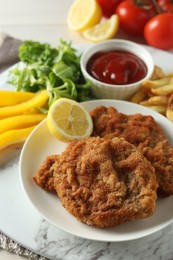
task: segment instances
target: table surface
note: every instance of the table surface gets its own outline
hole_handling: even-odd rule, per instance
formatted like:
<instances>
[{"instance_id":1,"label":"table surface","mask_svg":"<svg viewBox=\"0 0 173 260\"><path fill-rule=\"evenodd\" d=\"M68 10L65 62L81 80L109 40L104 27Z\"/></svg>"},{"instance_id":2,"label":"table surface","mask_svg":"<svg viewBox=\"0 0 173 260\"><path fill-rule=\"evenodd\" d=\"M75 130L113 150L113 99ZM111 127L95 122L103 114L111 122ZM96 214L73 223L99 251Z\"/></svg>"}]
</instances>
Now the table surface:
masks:
<instances>
[{"instance_id":1,"label":"table surface","mask_svg":"<svg viewBox=\"0 0 173 260\"><path fill-rule=\"evenodd\" d=\"M85 44L89 43L78 33L72 32L68 29L66 22L66 17L70 6L73 2L73 0L64 0L66 1L58 0L14 0L0 0L0 30L4 31L14 37L24 40L28 39L37 40L43 42L49 42L54 46L59 44L59 39L62 38L67 41L71 41L75 44ZM22 260L27 258L20 257L16 255L11 254L3 250L0 250L0 259L7 260ZM139 43L145 43L143 39L134 37L129 39L129 36L125 35L121 32L119 32L116 38L123 38L133 40ZM158 240L164 233L168 232L167 240L169 240L169 228L160 233L154 236L151 240L154 241L154 239ZM152 258L146 254L147 259L160 259L157 253L158 248L155 248L155 254ZM95 255L95 259L101 259L101 249L99 255ZM141 244L141 250L144 250L142 243L148 240L144 240ZM42 225L46 228L45 222ZM127 250L130 250L129 246ZM139 259L138 257L133 259ZM173 229L173 226L170 227Z\"/></svg>"}]
</instances>

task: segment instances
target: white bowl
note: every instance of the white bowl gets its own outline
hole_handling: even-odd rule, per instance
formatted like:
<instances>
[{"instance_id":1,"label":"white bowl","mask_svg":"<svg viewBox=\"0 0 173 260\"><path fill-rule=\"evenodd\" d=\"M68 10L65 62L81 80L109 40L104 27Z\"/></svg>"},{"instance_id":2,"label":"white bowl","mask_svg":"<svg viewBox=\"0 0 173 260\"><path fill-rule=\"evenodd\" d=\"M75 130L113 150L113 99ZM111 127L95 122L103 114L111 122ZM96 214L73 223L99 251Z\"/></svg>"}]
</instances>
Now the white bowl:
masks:
<instances>
[{"instance_id":1,"label":"white bowl","mask_svg":"<svg viewBox=\"0 0 173 260\"><path fill-rule=\"evenodd\" d=\"M139 44L129 41L125 40L121 40L113 39L114 40L109 40L89 46L83 53L81 57L81 69L83 74L85 78L91 82L91 91L93 95L97 98L106 99L114 99L125 100L129 98L138 90L140 86L143 81L150 78L153 72L154 68L154 63L152 58L149 52ZM109 50L115 51L113 50L117 50L129 52L139 57L145 64L147 68L147 72L146 76L142 79L134 83L121 85L117 85L105 83L98 80L93 77L87 72L86 67L89 60L95 53L102 51L111 51Z\"/></svg>"}]
</instances>

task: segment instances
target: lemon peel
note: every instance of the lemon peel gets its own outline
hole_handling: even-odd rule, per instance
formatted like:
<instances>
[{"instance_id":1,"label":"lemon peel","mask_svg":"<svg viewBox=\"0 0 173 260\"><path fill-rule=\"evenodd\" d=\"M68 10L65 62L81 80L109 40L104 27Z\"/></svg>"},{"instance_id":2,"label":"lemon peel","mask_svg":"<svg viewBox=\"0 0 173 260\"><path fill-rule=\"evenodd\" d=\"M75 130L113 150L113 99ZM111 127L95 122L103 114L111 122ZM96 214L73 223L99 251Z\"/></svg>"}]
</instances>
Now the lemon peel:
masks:
<instances>
[{"instance_id":1,"label":"lemon peel","mask_svg":"<svg viewBox=\"0 0 173 260\"><path fill-rule=\"evenodd\" d=\"M98 23L100 20L102 16L102 11L100 6L97 2L96 0L76 0L72 5L69 10L67 18L67 22L69 29L73 30L74 31L79 31L79 32L83 31L88 28Z\"/></svg>"},{"instance_id":2,"label":"lemon peel","mask_svg":"<svg viewBox=\"0 0 173 260\"><path fill-rule=\"evenodd\" d=\"M117 15L112 15L109 19L105 19L101 20L98 24L87 29L83 32L83 36L88 40L92 42L97 42L105 40L110 39L113 37L114 37L118 30L119 26L119 19Z\"/></svg>"}]
</instances>

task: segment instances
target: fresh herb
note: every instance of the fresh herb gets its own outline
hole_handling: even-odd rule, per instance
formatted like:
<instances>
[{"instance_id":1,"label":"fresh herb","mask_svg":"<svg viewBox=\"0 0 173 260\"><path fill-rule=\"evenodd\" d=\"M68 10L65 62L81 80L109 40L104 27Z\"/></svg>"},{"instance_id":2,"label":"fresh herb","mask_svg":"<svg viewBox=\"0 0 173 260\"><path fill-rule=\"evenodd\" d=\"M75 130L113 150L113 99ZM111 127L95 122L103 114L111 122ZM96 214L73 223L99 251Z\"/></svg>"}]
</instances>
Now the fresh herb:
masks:
<instances>
[{"instance_id":1,"label":"fresh herb","mask_svg":"<svg viewBox=\"0 0 173 260\"><path fill-rule=\"evenodd\" d=\"M63 97L69 98L80 102L81 101L89 100L90 88L90 83L84 79L80 67L80 55L77 55L77 50L71 47L71 43L67 43L60 39L60 45L56 48L52 48L49 44L45 43L45 44L37 42L31 41L24 41L19 48L19 56L20 60L24 63L24 67L19 66L10 71L10 77L9 82L16 86L16 91L36 92L43 89L47 89L49 96L49 106L57 99Z\"/></svg>"}]
</instances>

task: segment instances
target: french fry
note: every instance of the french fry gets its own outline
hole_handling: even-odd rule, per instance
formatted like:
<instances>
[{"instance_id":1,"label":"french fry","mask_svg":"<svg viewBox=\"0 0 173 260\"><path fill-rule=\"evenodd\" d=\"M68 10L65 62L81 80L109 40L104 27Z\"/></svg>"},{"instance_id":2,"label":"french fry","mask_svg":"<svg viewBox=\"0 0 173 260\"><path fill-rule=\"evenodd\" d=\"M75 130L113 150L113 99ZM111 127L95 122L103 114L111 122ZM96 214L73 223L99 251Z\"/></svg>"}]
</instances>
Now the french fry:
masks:
<instances>
[{"instance_id":1,"label":"french fry","mask_svg":"<svg viewBox=\"0 0 173 260\"><path fill-rule=\"evenodd\" d=\"M153 75L152 73L151 80L154 80L159 79L164 77L165 75L164 71L159 67L155 65L154 68Z\"/></svg>"},{"instance_id":2,"label":"french fry","mask_svg":"<svg viewBox=\"0 0 173 260\"><path fill-rule=\"evenodd\" d=\"M171 73L173 72L169 73L165 76L170 77L171 77L173 81L173 73Z\"/></svg>"},{"instance_id":3,"label":"french fry","mask_svg":"<svg viewBox=\"0 0 173 260\"><path fill-rule=\"evenodd\" d=\"M146 106L149 108L161 114L166 115L167 107L168 106Z\"/></svg>"},{"instance_id":4,"label":"french fry","mask_svg":"<svg viewBox=\"0 0 173 260\"><path fill-rule=\"evenodd\" d=\"M161 87L161 86L169 84L172 78L170 77L166 77L156 80L147 80L142 83L142 86L146 88L153 89Z\"/></svg>"},{"instance_id":5,"label":"french fry","mask_svg":"<svg viewBox=\"0 0 173 260\"><path fill-rule=\"evenodd\" d=\"M161 68L157 66L155 66L153 74L150 79L143 82L140 90L136 92L132 98L131 97L131 102L137 103L141 105L145 106L156 111L156 112L160 113L164 115L170 120L173 122L173 72L171 73L165 74Z\"/></svg>"},{"instance_id":6,"label":"french fry","mask_svg":"<svg viewBox=\"0 0 173 260\"><path fill-rule=\"evenodd\" d=\"M168 104L166 113L166 117L170 120L173 121L173 94L169 97Z\"/></svg>"},{"instance_id":7,"label":"french fry","mask_svg":"<svg viewBox=\"0 0 173 260\"><path fill-rule=\"evenodd\" d=\"M146 91L145 90L141 88L141 89L138 90L131 99L131 102L139 104L145 97L146 95Z\"/></svg>"},{"instance_id":8,"label":"french fry","mask_svg":"<svg viewBox=\"0 0 173 260\"><path fill-rule=\"evenodd\" d=\"M169 108L167 108L166 113L166 117L173 122L173 110L172 110Z\"/></svg>"},{"instance_id":9,"label":"french fry","mask_svg":"<svg viewBox=\"0 0 173 260\"><path fill-rule=\"evenodd\" d=\"M170 95L172 92L173 94L173 83L171 84L169 84L161 86L155 89L153 87L151 90L152 93L156 95L165 95L163 96Z\"/></svg>"},{"instance_id":10,"label":"french fry","mask_svg":"<svg viewBox=\"0 0 173 260\"><path fill-rule=\"evenodd\" d=\"M161 105L166 106L167 106L168 102L168 97L166 96L154 96L152 97L151 97L148 99L141 102L139 103L142 105L151 105L155 106L159 105L157 106L163 106Z\"/></svg>"},{"instance_id":11,"label":"french fry","mask_svg":"<svg viewBox=\"0 0 173 260\"><path fill-rule=\"evenodd\" d=\"M142 101L138 104L145 106L150 106L151 105L148 100L149 99Z\"/></svg>"}]
</instances>

